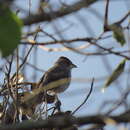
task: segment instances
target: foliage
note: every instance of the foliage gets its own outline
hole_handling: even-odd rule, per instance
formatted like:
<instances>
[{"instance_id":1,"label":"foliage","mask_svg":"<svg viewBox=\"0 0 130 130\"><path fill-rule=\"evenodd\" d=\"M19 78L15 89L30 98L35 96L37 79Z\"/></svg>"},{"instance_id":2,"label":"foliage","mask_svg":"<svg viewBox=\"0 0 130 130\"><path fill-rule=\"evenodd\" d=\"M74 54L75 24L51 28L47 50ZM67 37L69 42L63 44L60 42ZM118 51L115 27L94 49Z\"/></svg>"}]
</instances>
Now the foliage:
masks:
<instances>
[{"instance_id":1,"label":"foliage","mask_svg":"<svg viewBox=\"0 0 130 130\"><path fill-rule=\"evenodd\" d=\"M2 54L3 57L5 57L11 54L17 46L19 43L21 38L21 34L22 22L9 8L3 5L0 5L0 42L1 42L0 46L0 50Z\"/></svg>"},{"instance_id":2,"label":"foliage","mask_svg":"<svg viewBox=\"0 0 130 130\"><path fill-rule=\"evenodd\" d=\"M117 41L118 42L119 42L121 46L125 45L126 41L125 40L125 36L124 35L122 26L119 24L114 24L110 25L110 28L113 32L113 36Z\"/></svg>"},{"instance_id":3,"label":"foliage","mask_svg":"<svg viewBox=\"0 0 130 130\"><path fill-rule=\"evenodd\" d=\"M103 89L106 88L112 83L121 75L124 70L126 61L126 59L123 59L116 68L113 72L109 77L106 82L104 87L103 88Z\"/></svg>"}]
</instances>

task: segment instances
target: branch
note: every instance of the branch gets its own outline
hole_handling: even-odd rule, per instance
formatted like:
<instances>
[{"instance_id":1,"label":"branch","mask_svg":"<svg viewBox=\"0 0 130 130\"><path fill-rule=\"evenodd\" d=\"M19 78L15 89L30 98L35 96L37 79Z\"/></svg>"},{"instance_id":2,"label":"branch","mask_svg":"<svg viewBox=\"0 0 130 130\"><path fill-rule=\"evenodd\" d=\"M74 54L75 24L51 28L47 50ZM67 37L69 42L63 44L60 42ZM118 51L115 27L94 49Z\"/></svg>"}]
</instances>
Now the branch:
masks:
<instances>
[{"instance_id":1,"label":"branch","mask_svg":"<svg viewBox=\"0 0 130 130\"><path fill-rule=\"evenodd\" d=\"M94 79L93 77L90 90L88 94L82 104L79 105L72 113L73 116L75 113L76 112L86 103L91 94L93 89Z\"/></svg>"},{"instance_id":2,"label":"branch","mask_svg":"<svg viewBox=\"0 0 130 130\"><path fill-rule=\"evenodd\" d=\"M31 15L23 19L22 18L24 25L29 25L40 22L45 21L43 22L48 21L50 21L60 17L62 17L69 14L73 13L81 9L89 6L94 3L98 1L99 0L82 0L78 2L65 8L62 8L57 11L52 12L48 13L42 13L34 15ZM56 16L52 18L51 16L53 16L51 15Z\"/></svg>"},{"instance_id":3,"label":"branch","mask_svg":"<svg viewBox=\"0 0 130 130\"><path fill-rule=\"evenodd\" d=\"M66 43L79 42L89 42L95 38L89 37L85 37L83 38L78 38L67 40L60 40L45 42L36 42L32 40L27 41L23 42L21 40L21 44L25 45L29 45L40 46L38 45L43 46L47 45L60 44Z\"/></svg>"},{"instance_id":4,"label":"branch","mask_svg":"<svg viewBox=\"0 0 130 130\"><path fill-rule=\"evenodd\" d=\"M123 18L116 22L118 24L119 24L123 23L126 18L130 15L130 10Z\"/></svg>"},{"instance_id":5,"label":"branch","mask_svg":"<svg viewBox=\"0 0 130 130\"><path fill-rule=\"evenodd\" d=\"M109 4L109 0L106 0L106 7L105 12L104 25L104 31L107 31L108 21L108 10Z\"/></svg>"},{"instance_id":6,"label":"branch","mask_svg":"<svg viewBox=\"0 0 130 130\"><path fill-rule=\"evenodd\" d=\"M79 38L67 40L62 40L54 41L38 43L31 41L25 42L21 42L21 44L34 45L39 46L37 45L43 46L47 45L60 44L67 43L67 44L75 42L87 42L95 46L96 46L104 51L108 52L106 53L97 53L99 52L95 53L88 53L79 51L79 50L78 48L74 48L67 46L64 47L66 48L73 51L83 55L103 55L112 54L128 59L126 60L130 60L130 57L126 55L121 54L121 52L119 51L113 51L112 48L106 48L100 45L95 42L92 41L96 39L90 37L90 38L87 37L83 38ZM56 50L50 48L51 49L47 48L46 47L46 51L53 51L58 51L58 49ZM83 46L83 48L85 47L89 47L87 46ZM80 49L82 49L81 47Z\"/></svg>"},{"instance_id":7,"label":"branch","mask_svg":"<svg viewBox=\"0 0 130 130\"><path fill-rule=\"evenodd\" d=\"M84 126L82 125L93 124L99 124L103 125L107 124L105 125L111 124L115 122L115 124L118 123L130 123L130 112L126 112L122 114L117 116L113 116L99 115L88 116L80 117L75 118L75 117L68 115L54 117L50 117L50 118L46 120L30 121L25 121L21 123L16 123L12 125L2 125L0 126L0 130L28 130L42 128L65 128L69 127L73 125Z\"/></svg>"},{"instance_id":8,"label":"branch","mask_svg":"<svg viewBox=\"0 0 130 130\"><path fill-rule=\"evenodd\" d=\"M128 59L126 60L130 60L130 57L122 54L116 51L112 51L112 49L106 48L102 46L99 46L101 45L94 43L96 42L92 42L90 43L100 48L100 49L104 49L102 50L109 52L111 54L112 54Z\"/></svg>"}]
</instances>

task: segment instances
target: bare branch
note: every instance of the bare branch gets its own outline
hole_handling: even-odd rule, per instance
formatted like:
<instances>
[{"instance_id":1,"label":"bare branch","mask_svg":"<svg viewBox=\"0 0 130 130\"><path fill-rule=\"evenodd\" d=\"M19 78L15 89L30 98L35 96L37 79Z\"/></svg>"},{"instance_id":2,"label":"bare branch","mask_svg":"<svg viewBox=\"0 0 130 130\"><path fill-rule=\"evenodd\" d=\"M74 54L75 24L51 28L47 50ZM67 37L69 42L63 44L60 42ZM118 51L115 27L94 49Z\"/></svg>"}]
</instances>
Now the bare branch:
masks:
<instances>
[{"instance_id":1,"label":"bare branch","mask_svg":"<svg viewBox=\"0 0 130 130\"><path fill-rule=\"evenodd\" d=\"M73 115L86 103L91 94L93 89L94 79L93 77L90 90L84 101L72 112L72 116Z\"/></svg>"},{"instance_id":2,"label":"bare branch","mask_svg":"<svg viewBox=\"0 0 130 130\"><path fill-rule=\"evenodd\" d=\"M34 24L40 22L50 21L55 19L56 18L62 17L69 14L73 13L85 7L87 7L94 3L98 1L99 0L82 0L72 5L65 8L63 8L57 11L48 13L43 13L34 15L30 15L30 16L23 19L24 26L25 25L29 25ZM55 16L52 20L52 17L50 16L53 16L51 15Z\"/></svg>"},{"instance_id":3,"label":"bare branch","mask_svg":"<svg viewBox=\"0 0 130 130\"><path fill-rule=\"evenodd\" d=\"M88 116L80 117L75 118L75 117L69 115L65 115L56 117L52 117L46 120L30 121L25 121L21 123L17 124L18 123L11 125L1 125L0 130L26 130L42 128L66 128L73 125L77 125L80 126L90 124L94 124L109 125L109 123L111 124L112 122L109 122L110 120L117 123L129 123L130 121L130 113L129 111L127 112L117 116L113 116L99 115Z\"/></svg>"}]
</instances>

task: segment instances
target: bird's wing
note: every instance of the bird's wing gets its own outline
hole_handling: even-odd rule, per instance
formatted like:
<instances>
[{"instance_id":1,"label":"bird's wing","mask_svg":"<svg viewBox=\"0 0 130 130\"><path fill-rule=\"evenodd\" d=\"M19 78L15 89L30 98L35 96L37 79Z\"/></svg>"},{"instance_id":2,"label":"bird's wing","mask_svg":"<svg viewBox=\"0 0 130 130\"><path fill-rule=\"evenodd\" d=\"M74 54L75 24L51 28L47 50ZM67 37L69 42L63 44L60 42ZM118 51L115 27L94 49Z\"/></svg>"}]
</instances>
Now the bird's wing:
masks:
<instances>
[{"instance_id":1,"label":"bird's wing","mask_svg":"<svg viewBox=\"0 0 130 130\"><path fill-rule=\"evenodd\" d=\"M50 69L44 74L44 77L42 77L42 82L41 82L43 86L53 82L56 81L61 80L59 79L69 78L70 75L68 71L63 70L63 68L61 71L58 67L54 67Z\"/></svg>"}]
</instances>

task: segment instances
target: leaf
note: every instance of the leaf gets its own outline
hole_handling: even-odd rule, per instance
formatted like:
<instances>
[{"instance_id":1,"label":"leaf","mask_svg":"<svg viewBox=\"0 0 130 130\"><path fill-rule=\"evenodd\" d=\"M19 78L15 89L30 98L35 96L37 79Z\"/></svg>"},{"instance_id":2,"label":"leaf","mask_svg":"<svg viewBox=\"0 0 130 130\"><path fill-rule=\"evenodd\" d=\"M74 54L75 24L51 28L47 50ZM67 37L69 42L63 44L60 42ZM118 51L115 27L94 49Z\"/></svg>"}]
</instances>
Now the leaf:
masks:
<instances>
[{"instance_id":1,"label":"leaf","mask_svg":"<svg viewBox=\"0 0 130 130\"><path fill-rule=\"evenodd\" d=\"M2 56L5 57L12 53L19 43L21 36L21 31L22 23L20 19L13 13L11 12L9 8L4 6L5 5L0 5L0 53L2 53Z\"/></svg>"},{"instance_id":2,"label":"leaf","mask_svg":"<svg viewBox=\"0 0 130 130\"><path fill-rule=\"evenodd\" d=\"M121 25L115 23L115 24L110 25L110 28L113 32L113 36L116 40L116 41L120 43L121 47L122 46L126 43L125 38L123 31L123 29Z\"/></svg>"},{"instance_id":3,"label":"leaf","mask_svg":"<svg viewBox=\"0 0 130 130\"><path fill-rule=\"evenodd\" d=\"M120 76L124 70L126 59L122 60L118 66L116 68L111 75L107 80L104 87L103 86L102 91L104 91L104 89L108 87L108 86Z\"/></svg>"}]
</instances>

